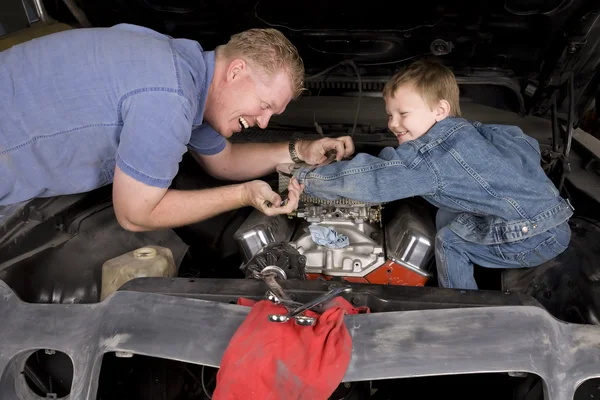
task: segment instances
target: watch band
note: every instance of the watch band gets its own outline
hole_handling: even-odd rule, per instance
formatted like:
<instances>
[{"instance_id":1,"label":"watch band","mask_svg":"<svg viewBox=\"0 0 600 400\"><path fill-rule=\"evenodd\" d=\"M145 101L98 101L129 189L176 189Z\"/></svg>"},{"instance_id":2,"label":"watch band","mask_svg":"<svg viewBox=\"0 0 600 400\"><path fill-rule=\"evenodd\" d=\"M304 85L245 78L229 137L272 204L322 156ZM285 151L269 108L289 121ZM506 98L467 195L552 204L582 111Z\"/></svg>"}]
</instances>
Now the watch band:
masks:
<instances>
[{"instance_id":1,"label":"watch band","mask_svg":"<svg viewBox=\"0 0 600 400\"><path fill-rule=\"evenodd\" d=\"M297 139L290 140L289 144L288 145L289 153L291 158L294 163L302 163L302 161L298 156L296 150L296 143L299 139L295 138Z\"/></svg>"}]
</instances>

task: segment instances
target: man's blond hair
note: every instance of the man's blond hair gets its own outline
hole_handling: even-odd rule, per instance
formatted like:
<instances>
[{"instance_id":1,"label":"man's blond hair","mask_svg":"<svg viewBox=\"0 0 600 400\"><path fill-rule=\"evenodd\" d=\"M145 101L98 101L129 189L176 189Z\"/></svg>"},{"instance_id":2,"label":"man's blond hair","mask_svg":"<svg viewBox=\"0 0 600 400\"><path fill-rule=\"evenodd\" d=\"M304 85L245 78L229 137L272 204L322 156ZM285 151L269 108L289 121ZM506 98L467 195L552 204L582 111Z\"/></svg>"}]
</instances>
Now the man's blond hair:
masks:
<instances>
[{"instance_id":1,"label":"man's blond hair","mask_svg":"<svg viewBox=\"0 0 600 400\"><path fill-rule=\"evenodd\" d=\"M291 80L294 96L298 97L304 89L304 74L305 72L303 62L295 46L279 31L275 29L262 29L254 28L233 35L227 44L218 47L218 50L227 58L232 58L241 57L260 67L270 75L283 71L287 73Z\"/></svg>"},{"instance_id":2,"label":"man's blond hair","mask_svg":"<svg viewBox=\"0 0 600 400\"><path fill-rule=\"evenodd\" d=\"M460 117L461 113L459 101L459 88L454 74L450 69L439 62L427 59L423 59L414 62L404 69L393 76L386 84L383 90L383 94L384 98L394 98L397 91L401 86L408 84L413 86L416 91L425 101L432 108L436 107L440 100L446 100L450 105L450 111L449 115Z\"/></svg>"}]
</instances>

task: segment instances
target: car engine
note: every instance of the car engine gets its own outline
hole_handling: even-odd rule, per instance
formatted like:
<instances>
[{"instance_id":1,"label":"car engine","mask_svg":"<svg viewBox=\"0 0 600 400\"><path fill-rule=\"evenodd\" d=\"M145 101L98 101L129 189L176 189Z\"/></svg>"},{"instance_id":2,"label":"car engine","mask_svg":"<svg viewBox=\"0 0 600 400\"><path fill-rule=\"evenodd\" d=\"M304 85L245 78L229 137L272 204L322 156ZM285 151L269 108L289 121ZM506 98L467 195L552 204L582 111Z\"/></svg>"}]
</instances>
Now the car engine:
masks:
<instances>
[{"instance_id":1,"label":"car engine","mask_svg":"<svg viewBox=\"0 0 600 400\"><path fill-rule=\"evenodd\" d=\"M432 276L435 230L433 219L415 200L407 199L385 204L364 203L343 198L335 201L312 198L302 194L298 209L290 215L270 217L255 210L233 235L243 256L242 270L249 279L256 272L269 270L276 273L282 279L314 279L337 280L359 283L414 286L424 286ZM344 238L342 243L326 242L315 240L312 230L316 225L332 233L334 237ZM279 190L281 194L286 190L288 181L284 175L280 174Z\"/></svg>"}]
</instances>

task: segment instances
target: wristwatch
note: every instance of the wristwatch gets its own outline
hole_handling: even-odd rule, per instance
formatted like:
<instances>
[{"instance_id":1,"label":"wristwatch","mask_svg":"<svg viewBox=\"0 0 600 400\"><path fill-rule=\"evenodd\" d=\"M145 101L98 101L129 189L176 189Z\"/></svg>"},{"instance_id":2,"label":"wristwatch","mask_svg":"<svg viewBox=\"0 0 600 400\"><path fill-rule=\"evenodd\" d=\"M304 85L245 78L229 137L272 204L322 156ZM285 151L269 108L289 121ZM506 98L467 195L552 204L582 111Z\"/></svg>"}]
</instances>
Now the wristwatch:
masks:
<instances>
[{"instance_id":1,"label":"wristwatch","mask_svg":"<svg viewBox=\"0 0 600 400\"><path fill-rule=\"evenodd\" d=\"M300 139L296 138L291 140L290 141L288 145L289 153L291 158L294 163L300 163L304 162L298 157L296 150L296 142Z\"/></svg>"}]
</instances>

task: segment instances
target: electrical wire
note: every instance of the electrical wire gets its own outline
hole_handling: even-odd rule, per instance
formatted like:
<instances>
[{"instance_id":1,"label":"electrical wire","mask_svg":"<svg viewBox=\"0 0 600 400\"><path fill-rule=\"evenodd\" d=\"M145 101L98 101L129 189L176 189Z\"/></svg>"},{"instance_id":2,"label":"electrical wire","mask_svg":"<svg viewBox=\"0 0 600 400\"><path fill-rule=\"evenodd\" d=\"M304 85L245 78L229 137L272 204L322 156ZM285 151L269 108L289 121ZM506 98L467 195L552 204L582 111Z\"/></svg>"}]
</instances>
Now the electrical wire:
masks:
<instances>
[{"instance_id":1,"label":"electrical wire","mask_svg":"<svg viewBox=\"0 0 600 400\"><path fill-rule=\"evenodd\" d=\"M358 85L359 93L357 107L355 113L351 135L353 137L358 123L358 119L360 111L361 101L363 92L362 91L362 79L358 68L356 64L353 60L344 60L316 74L309 76L305 78L305 82L310 80L314 80L319 77L328 74L334 69L344 65L349 65L354 71L357 77L358 81ZM315 120L315 127L317 125Z\"/></svg>"},{"instance_id":2,"label":"electrical wire","mask_svg":"<svg viewBox=\"0 0 600 400\"><path fill-rule=\"evenodd\" d=\"M421 57L424 56L432 54L430 53L432 52L428 52L420 54L419 54L408 57L403 59L392 61L387 62L369 63L359 63L356 65L365 66L370 66L389 65L399 63L413 59L417 57Z\"/></svg>"},{"instance_id":3,"label":"electrical wire","mask_svg":"<svg viewBox=\"0 0 600 400\"><path fill-rule=\"evenodd\" d=\"M324 75L327 74L334 69L339 67L347 63L348 61L349 60L344 60L340 62L330 67L329 67L322 71L316 74L309 76L305 77L304 81L306 82L307 81L314 80L319 77Z\"/></svg>"},{"instance_id":4,"label":"electrical wire","mask_svg":"<svg viewBox=\"0 0 600 400\"><path fill-rule=\"evenodd\" d=\"M205 367L203 364L201 371L201 384L204 392L207 397L211 400L212 400L212 397L207 390L204 378L204 373Z\"/></svg>"},{"instance_id":5,"label":"electrical wire","mask_svg":"<svg viewBox=\"0 0 600 400\"><path fill-rule=\"evenodd\" d=\"M574 74L571 70L568 80L568 87L567 91L568 95L568 107L569 105L567 120L566 144L565 145L564 156L567 160L570 153L572 141L573 132L574 116L574 99L575 95L574 86Z\"/></svg>"},{"instance_id":6,"label":"electrical wire","mask_svg":"<svg viewBox=\"0 0 600 400\"><path fill-rule=\"evenodd\" d=\"M356 63L352 60L347 59L327 68L320 72L305 78L305 81L313 81L322 76L325 75L325 79L323 81L328 77L331 71L341 66L346 65L350 65L356 74L358 81L359 96L352 129L350 136L353 137L358 123L358 119L360 111L362 95L362 79ZM394 61L377 63L359 64L357 65L366 66L372 66L394 64L409 60L414 58L431 54L431 52L428 52L419 54L399 60ZM322 135L322 130L315 120L313 115L314 124L318 133Z\"/></svg>"},{"instance_id":7,"label":"electrical wire","mask_svg":"<svg viewBox=\"0 0 600 400\"><path fill-rule=\"evenodd\" d=\"M341 31L364 32L378 32L382 33L386 32L401 33L409 32L421 28L433 28L442 21L443 17L442 17L432 24L424 24L413 27L406 29L380 29L376 30L370 29L328 29L328 31ZM255 18L267 25L273 27L284 28L291 31L295 32L316 31L312 28L292 28L283 24L279 24L271 23L260 17L257 10L260 0L255 5L254 10L255 14Z\"/></svg>"},{"instance_id":8,"label":"electrical wire","mask_svg":"<svg viewBox=\"0 0 600 400\"><path fill-rule=\"evenodd\" d=\"M362 94L362 81L360 73L357 66L356 65L353 60L350 60L346 63L351 66L355 72L357 76L358 80L359 94L357 106L355 114L353 127L351 133L351 137L353 137L357 124L360 110Z\"/></svg>"},{"instance_id":9,"label":"electrical wire","mask_svg":"<svg viewBox=\"0 0 600 400\"><path fill-rule=\"evenodd\" d=\"M543 15L548 15L556 13L560 13L560 12L571 4L573 0L563 0L558 6L551 10L547 11L535 10L525 11L521 11L515 10L511 8L507 5L507 1L504 2L504 9L510 13L519 16Z\"/></svg>"},{"instance_id":10,"label":"electrical wire","mask_svg":"<svg viewBox=\"0 0 600 400\"><path fill-rule=\"evenodd\" d=\"M356 63L352 60L347 59L327 68L320 72L305 78L305 82L308 81L313 81L320 77L324 75L328 76L331 71L341 66L346 65L350 65L356 74L358 81L358 87L359 91L358 102L355 114L351 136L353 137L358 123L358 119L360 111L361 102L362 96L362 79L358 68ZM430 52L416 55L403 59L394 61L378 63L362 64L357 64L363 66L369 66L384 65L398 63L412 59L418 57L430 54Z\"/></svg>"}]
</instances>

